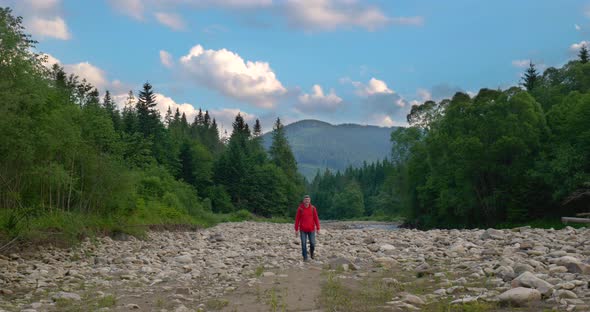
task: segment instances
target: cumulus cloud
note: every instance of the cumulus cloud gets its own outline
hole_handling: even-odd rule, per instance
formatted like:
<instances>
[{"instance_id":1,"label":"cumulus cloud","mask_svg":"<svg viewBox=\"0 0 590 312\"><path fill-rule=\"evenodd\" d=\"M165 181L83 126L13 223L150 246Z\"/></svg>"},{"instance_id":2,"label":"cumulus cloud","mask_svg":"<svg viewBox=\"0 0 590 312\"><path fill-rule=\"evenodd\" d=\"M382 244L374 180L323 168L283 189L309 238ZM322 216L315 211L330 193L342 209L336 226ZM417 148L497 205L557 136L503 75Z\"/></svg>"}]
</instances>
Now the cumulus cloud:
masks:
<instances>
[{"instance_id":1,"label":"cumulus cloud","mask_svg":"<svg viewBox=\"0 0 590 312\"><path fill-rule=\"evenodd\" d=\"M259 13L261 9L271 14L277 14L285 18L288 24L294 28L310 31L328 31L343 28L360 28L372 31L390 25L401 25L420 26L424 24L424 18L420 16L399 16L393 17L389 16L376 6L368 5L365 1L355 0L284 0L280 1L266 0L178 0L172 1L164 0L120 0L110 0L111 5L120 12L138 19L143 19L144 6L156 10L164 10L181 7L190 9L221 8L219 9L241 10L240 13L246 17Z\"/></svg>"},{"instance_id":2,"label":"cumulus cloud","mask_svg":"<svg viewBox=\"0 0 590 312\"><path fill-rule=\"evenodd\" d=\"M580 41L579 43L575 43L570 46L570 51L573 52L577 53L580 49L584 46L588 47L590 43L589 41Z\"/></svg>"},{"instance_id":3,"label":"cumulus cloud","mask_svg":"<svg viewBox=\"0 0 590 312\"><path fill-rule=\"evenodd\" d=\"M369 123L384 127L405 126L406 124L402 122L398 122L396 121L390 116L386 114L381 114L377 113L379 114L372 114L369 118Z\"/></svg>"},{"instance_id":4,"label":"cumulus cloud","mask_svg":"<svg viewBox=\"0 0 590 312\"><path fill-rule=\"evenodd\" d=\"M85 79L99 90L103 90L107 87L109 82L106 77L106 73L101 69L93 65L88 62L82 62L75 64L67 64L63 65L65 72L74 74L80 77L80 79Z\"/></svg>"},{"instance_id":5,"label":"cumulus cloud","mask_svg":"<svg viewBox=\"0 0 590 312\"><path fill-rule=\"evenodd\" d=\"M43 57L44 61L43 60L43 65L48 68L51 68L54 64L58 64L59 65L61 63L60 60L49 54L45 53L40 55Z\"/></svg>"},{"instance_id":6,"label":"cumulus cloud","mask_svg":"<svg viewBox=\"0 0 590 312\"><path fill-rule=\"evenodd\" d=\"M66 22L62 16L61 11L61 0L7 0L6 5L11 6L17 15L23 16L25 28L37 39L41 40L48 39L70 40L72 36L69 30Z\"/></svg>"},{"instance_id":7,"label":"cumulus cloud","mask_svg":"<svg viewBox=\"0 0 590 312\"><path fill-rule=\"evenodd\" d=\"M325 94L321 86L317 84L312 86L312 93L310 94L305 93L300 95L298 98L298 104L296 105L296 109L301 112L306 113L320 111L327 111L332 112L336 110L340 106L343 101L340 97L336 95L335 91L332 88L329 93Z\"/></svg>"},{"instance_id":8,"label":"cumulus cloud","mask_svg":"<svg viewBox=\"0 0 590 312\"><path fill-rule=\"evenodd\" d=\"M188 103L179 103L175 102L172 98L164 95L160 93L155 93L155 99L157 104L156 107L163 119L167 112L168 108L170 108L173 114L178 109L181 115L184 113L186 115L188 123L192 123L195 117L198 113L198 109L195 108L192 104Z\"/></svg>"},{"instance_id":9,"label":"cumulus cloud","mask_svg":"<svg viewBox=\"0 0 590 312\"><path fill-rule=\"evenodd\" d=\"M219 132L221 136L224 136L227 131L227 135L231 135L232 129L232 125L238 113L244 118L245 122L249 124L250 129L252 130L255 121L257 117L253 114L247 113L237 108L224 108L220 109L215 109L209 110L211 117L215 119L218 126Z\"/></svg>"},{"instance_id":10,"label":"cumulus cloud","mask_svg":"<svg viewBox=\"0 0 590 312\"><path fill-rule=\"evenodd\" d=\"M260 108L273 108L279 96L284 95L287 91L278 79L268 63L260 61L246 61L237 54L226 49L214 50L206 50L199 44L190 49L188 54L180 58L179 63L182 72L199 84L213 89L222 94L236 99L245 101Z\"/></svg>"},{"instance_id":11,"label":"cumulus cloud","mask_svg":"<svg viewBox=\"0 0 590 312\"><path fill-rule=\"evenodd\" d=\"M385 14L375 7L364 7L353 1L313 0L288 0L285 6L285 11L290 24L293 26L310 30L332 30L344 26L355 26L372 30L384 26L389 22L389 18Z\"/></svg>"},{"instance_id":12,"label":"cumulus cloud","mask_svg":"<svg viewBox=\"0 0 590 312\"><path fill-rule=\"evenodd\" d=\"M171 54L168 52L164 50L160 50L159 54L160 56L160 60L163 65L168 68L172 68L174 64L174 62Z\"/></svg>"},{"instance_id":13,"label":"cumulus cloud","mask_svg":"<svg viewBox=\"0 0 590 312\"><path fill-rule=\"evenodd\" d=\"M177 0L176 3L181 4L189 5L199 7L218 7L232 9L245 9L260 8L269 7L273 5L273 0ZM170 2L168 0L156 0L154 1L161 4Z\"/></svg>"},{"instance_id":14,"label":"cumulus cloud","mask_svg":"<svg viewBox=\"0 0 590 312\"><path fill-rule=\"evenodd\" d=\"M357 95L365 97L372 96L380 94L394 94L394 91L390 89L384 81L372 77L366 85L360 82L356 81L349 81L354 87L355 85Z\"/></svg>"},{"instance_id":15,"label":"cumulus cloud","mask_svg":"<svg viewBox=\"0 0 590 312\"><path fill-rule=\"evenodd\" d=\"M386 82L373 77L366 84L359 81L354 81L349 78L343 78L339 81L344 84L351 84L355 89L355 93L361 98L361 102L366 108L367 117L370 123L386 126L398 125L403 122L393 122L399 120L405 120L405 116L409 107L408 101L388 86ZM425 93L424 91L422 96L430 96Z\"/></svg>"},{"instance_id":16,"label":"cumulus cloud","mask_svg":"<svg viewBox=\"0 0 590 312\"><path fill-rule=\"evenodd\" d=\"M53 38L57 39L66 40L70 39L71 37L66 24L64 20L60 17L56 17L52 19L46 19L38 17L33 17L28 24L28 30L32 33L36 35L41 38Z\"/></svg>"},{"instance_id":17,"label":"cumulus cloud","mask_svg":"<svg viewBox=\"0 0 590 312\"><path fill-rule=\"evenodd\" d=\"M62 66L64 70L68 75L73 74L79 77L80 80L84 79L98 89L102 93L109 89L114 95L129 90L130 86L118 80L109 81L107 74L104 70L94 65L87 61L83 62L68 64L64 64L58 59L50 54L41 54L44 59L43 65L50 69L55 64Z\"/></svg>"},{"instance_id":18,"label":"cumulus cloud","mask_svg":"<svg viewBox=\"0 0 590 312\"><path fill-rule=\"evenodd\" d=\"M185 23L181 16L178 15L173 13L158 12L154 14L156 18L156 19L159 23L168 27L172 29L172 30L181 31L186 29Z\"/></svg>"},{"instance_id":19,"label":"cumulus cloud","mask_svg":"<svg viewBox=\"0 0 590 312\"><path fill-rule=\"evenodd\" d=\"M284 12L290 25L294 27L312 31L321 30L332 30L344 27L357 27L372 31L390 24L407 25L423 25L423 17L397 17L393 18L389 17L377 7L366 5L359 1L353 0L288 0L284 6Z\"/></svg>"}]
</instances>

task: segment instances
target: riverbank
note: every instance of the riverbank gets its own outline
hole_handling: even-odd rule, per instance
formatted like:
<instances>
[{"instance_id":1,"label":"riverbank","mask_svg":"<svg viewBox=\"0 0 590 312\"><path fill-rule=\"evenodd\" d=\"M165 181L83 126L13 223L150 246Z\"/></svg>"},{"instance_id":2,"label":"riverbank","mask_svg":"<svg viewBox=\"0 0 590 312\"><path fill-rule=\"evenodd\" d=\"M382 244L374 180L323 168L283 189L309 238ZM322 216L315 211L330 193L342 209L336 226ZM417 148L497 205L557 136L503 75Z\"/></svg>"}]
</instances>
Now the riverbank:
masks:
<instances>
[{"instance_id":1,"label":"riverbank","mask_svg":"<svg viewBox=\"0 0 590 312\"><path fill-rule=\"evenodd\" d=\"M326 223L317 239L317 258L310 262L302 262L299 243L291 224L240 222L222 224L198 231L148 232L143 240L124 235L115 238L98 237L68 249L41 247L37 250L0 257L0 309L7 311L127 311L131 309L142 311L246 311L235 305L241 302L257 311L296 310L300 308L322 311L357 311L360 304L370 302L373 310L434 311L440 307L474 306L483 307L478 311L510 311L507 307L522 305L526 311L541 311L547 309L586 311L590 308L590 230L567 228L560 230L521 228L510 230L439 230L423 231L400 229L394 231L378 229L342 229L338 223ZM310 293L302 294L296 289L310 287ZM303 281L298 277L313 276Z\"/></svg>"}]
</instances>

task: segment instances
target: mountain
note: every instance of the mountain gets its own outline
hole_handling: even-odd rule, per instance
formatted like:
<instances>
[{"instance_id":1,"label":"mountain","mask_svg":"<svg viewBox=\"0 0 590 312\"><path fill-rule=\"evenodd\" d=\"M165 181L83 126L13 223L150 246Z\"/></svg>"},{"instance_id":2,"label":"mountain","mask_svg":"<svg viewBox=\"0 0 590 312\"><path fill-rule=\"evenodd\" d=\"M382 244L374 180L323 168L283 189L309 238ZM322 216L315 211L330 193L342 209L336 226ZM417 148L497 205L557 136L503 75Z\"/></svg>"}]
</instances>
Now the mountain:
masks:
<instances>
[{"instance_id":1,"label":"mountain","mask_svg":"<svg viewBox=\"0 0 590 312\"><path fill-rule=\"evenodd\" d=\"M390 134L396 127L365 126L356 124L349 124L333 125L319 120L302 120L283 127L298 164L299 170L308 180L312 180L319 168L322 172L327 168L334 170L343 170L350 165L354 167L362 166L364 161L371 163L389 156L391 151ZM272 131L263 135L264 145L268 150L272 142Z\"/></svg>"}]
</instances>

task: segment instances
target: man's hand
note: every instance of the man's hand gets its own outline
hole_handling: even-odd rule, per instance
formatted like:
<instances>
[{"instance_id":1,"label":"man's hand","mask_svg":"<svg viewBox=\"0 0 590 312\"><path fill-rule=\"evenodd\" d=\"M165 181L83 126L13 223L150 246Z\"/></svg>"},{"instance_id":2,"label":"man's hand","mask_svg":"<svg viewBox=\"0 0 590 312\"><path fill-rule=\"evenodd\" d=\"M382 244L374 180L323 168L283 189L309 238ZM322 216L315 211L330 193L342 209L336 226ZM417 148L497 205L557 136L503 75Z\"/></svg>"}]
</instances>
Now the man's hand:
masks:
<instances>
[{"instance_id":1,"label":"man's hand","mask_svg":"<svg viewBox=\"0 0 590 312\"><path fill-rule=\"evenodd\" d=\"M295 231L295 234L297 238L299 235L298 236L299 232L297 231Z\"/></svg>"},{"instance_id":2,"label":"man's hand","mask_svg":"<svg viewBox=\"0 0 590 312\"><path fill-rule=\"evenodd\" d=\"M320 230L319 229L316 231L316 235L319 235L320 234Z\"/></svg>"}]
</instances>

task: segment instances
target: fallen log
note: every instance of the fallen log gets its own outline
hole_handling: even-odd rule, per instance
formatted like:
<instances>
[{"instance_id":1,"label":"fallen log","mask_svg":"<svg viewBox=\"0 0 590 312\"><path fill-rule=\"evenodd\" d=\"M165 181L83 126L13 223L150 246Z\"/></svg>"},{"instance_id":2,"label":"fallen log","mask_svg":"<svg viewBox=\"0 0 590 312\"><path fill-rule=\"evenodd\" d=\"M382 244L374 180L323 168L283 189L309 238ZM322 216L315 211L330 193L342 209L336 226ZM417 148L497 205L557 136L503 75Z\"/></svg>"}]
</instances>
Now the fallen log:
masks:
<instances>
[{"instance_id":1,"label":"fallen log","mask_svg":"<svg viewBox=\"0 0 590 312\"><path fill-rule=\"evenodd\" d=\"M578 223L590 223L590 218L586 218L568 217L562 217L561 219L563 223L569 223L567 222Z\"/></svg>"}]
</instances>

